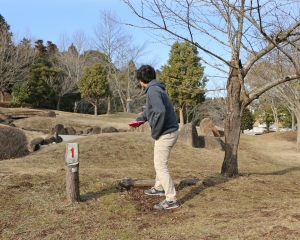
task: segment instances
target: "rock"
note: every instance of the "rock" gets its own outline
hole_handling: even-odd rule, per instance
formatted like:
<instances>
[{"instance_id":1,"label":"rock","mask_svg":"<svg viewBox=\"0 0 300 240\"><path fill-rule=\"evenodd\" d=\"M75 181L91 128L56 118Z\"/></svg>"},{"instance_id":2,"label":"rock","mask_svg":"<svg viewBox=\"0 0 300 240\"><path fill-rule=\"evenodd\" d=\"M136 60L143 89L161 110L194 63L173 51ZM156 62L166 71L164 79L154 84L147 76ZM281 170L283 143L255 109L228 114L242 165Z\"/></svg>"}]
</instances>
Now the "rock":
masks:
<instances>
[{"instance_id":1,"label":"rock","mask_svg":"<svg viewBox=\"0 0 300 240\"><path fill-rule=\"evenodd\" d=\"M102 128L102 133L112 133L117 132L119 131L115 128L111 126L107 126L107 127Z\"/></svg>"},{"instance_id":2,"label":"rock","mask_svg":"<svg viewBox=\"0 0 300 240\"><path fill-rule=\"evenodd\" d=\"M200 131L205 135L203 136L214 136L214 134L212 128L206 128Z\"/></svg>"},{"instance_id":3,"label":"rock","mask_svg":"<svg viewBox=\"0 0 300 240\"><path fill-rule=\"evenodd\" d=\"M179 133L179 137L178 140L186 144L195 148L197 148L199 147L199 143L198 134L195 125L191 123L188 123L183 126Z\"/></svg>"},{"instance_id":4,"label":"rock","mask_svg":"<svg viewBox=\"0 0 300 240\"><path fill-rule=\"evenodd\" d=\"M49 111L47 112L43 112L39 114L39 116L44 117L51 117L55 118L56 117L56 113L53 111Z\"/></svg>"},{"instance_id":5,"label":"rock","mask_svg":"<svg viewBox=\"0 0 300 240\"><path fill-rule=\"evenodd\" d=\"M1 118L4 122L5 119L7 119L7 117L4 113L0 112L0 120Z\"/></svg>"},{"instance_id":6,"label":"rock","mask_svg":"<svg viewBox=\"0 0 300 240\"><path fill-rule=\"evenodd\" d=\"M10 126L15 127L15 125L13 123L14 120L10 118L5 119L2 123L2 124Z\"/></svg>"},{"instance_id":7,"label":"rock","mask_svg":"<svg viewBox=\"0 0 300 240\"><path fill-rule=\"evenodd\" d=\"M215 126L215 125L210 118L204 118L200 123L200 130L205 136L209 136L220 137L221 135L221 133L219 131L219 127Z\"/></svg>"},{"instance_id":8,"label":"rock","mask_svg":"<svg viewBox=\"0 0 300 240\"><path fill-rule=\"evenodd\" d=\"M55 137L53 135L49 135L45 137L44 141L44 145L46 145L51 144L56 141Z\"/></svg>"},{"instance_id":9,"label":"rock","mask_svg":"<svg viewBox=\"0 0 300 240\"><path fill-rule=\"evenodd\" d=\"M59 136L57 132L55 132L54 137L55 141L53 142L58 143L64 142L63 141L62 137Z\"/></svg>"},{"instance_id":10,"label":"rock","mask_svg":"<svg viewBox=\"0 0 300 240\"><path fill-rule=\"evenodd\" d=\"M191 123L188 123L183 126L179 133L179 137L178 140L188 145L189 146L196 148L202 148L215 149L224 150L224 143L219 137L209 136L198 136L198 134L195 125Z\"/></svg>"},{"instance_id":11,"label":"rock","mask_svg":"<svg viewBox=\"0 0 300 240\"><path fill-rule=\"evenodd\" d=\"M224 137L224 131L223 130L219 130L218 128L218 130L220 137Z\"/></svg>"},{"instance_id":12,"label":"rock","mask_svg":"<svg viewBox=\"0 0 300 240\"><path fill-rule=\"evenodd\" d=\"M92 129L91 134L100 134L101 132L101 128L98 126L94 126Z\"/></svg>"},{"instance_id":13,"label":"rock","mask_svg":"<svg viewBox=\"0 0 300 240\"><path fill-rule=\"evenodd\" d=\"M32 152L36 151L40 149L40 146L44 144L44 139L40 137L41 138L36 138L31 141L29 145L29 151Z\"/></svg>"},{"instance_id":14,"label":"rock","mask_svg":"<svg viewBox=\"0 0 300 240\"><path fill-rule=\"evenodd\" d=\"M60 124L58 124L54 127L53 132L49 132L52 134L54 134L56 131L58 135L67 135L65 130L64 125Z\"/></svg>"},{"instance_id":15,"label":"rock","mask_svg":"<svg viewBox=\"0 0 300 240\"><path fill-rule=\"evenodd\" d=\"M90 128L85 129L84 133L86 134L90 134L92 132L93 128L92 127L88 127Z\"/></svg>"},{"instance_id":16,"label":"rock","mask_svg":"<svg viewBox=\"0 0 300 240\"><path fill-rule=\"evenodd\" d=\"M219 131L215 128L208 128L204 129L204 132L203 132L205 136L220 137L220 135Z\"/></svg>"},{"instance_id":17,"label":"rock","mask_svg":"<svg viewBox=\"0 0 300 240\"><path fill-rule=\"evenodd\" d=\"M220 150L224 150L224 145L225 145L223 141L218 137L208 136L199 136L199 147L201 148L216 149Z\"/></svg>"},{"instance_id":18,"label":"rock","mask_svg":"<svg viewBox=\"0 0 300 240\"><path fill-rule=\"evenodd\" d=\"M66 135L76 135L76 130L72 127L66 127L65 129Z\"/></svg>"}]
</instances>

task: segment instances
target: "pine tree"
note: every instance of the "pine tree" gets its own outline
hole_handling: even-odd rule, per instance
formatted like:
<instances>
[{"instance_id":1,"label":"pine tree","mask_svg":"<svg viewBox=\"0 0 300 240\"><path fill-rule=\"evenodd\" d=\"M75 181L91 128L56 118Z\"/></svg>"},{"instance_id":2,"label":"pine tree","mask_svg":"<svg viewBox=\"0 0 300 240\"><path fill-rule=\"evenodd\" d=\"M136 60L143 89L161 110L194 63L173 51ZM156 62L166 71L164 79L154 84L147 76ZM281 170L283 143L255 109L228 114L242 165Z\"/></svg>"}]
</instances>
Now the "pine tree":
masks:
<instances>
[{"instance_id":1,"label":"pine tree","mask_svg":"<svg viewBox=\"0 0 300 240\"><path fill-rule=\"evenodd\" d=\"M207 81L207 80L204 76L204 68L200 62L201 58L198 56L198 52L196 47L187 42L176 42L172 45L170 53L170 57L167 65L162 66L162 72L159 78L166 84L166 90L171 100L176 108L178 108L180 117L180 126L182 127L184 123L183 111L185 107L189 106L193 106L201 102L203 102L205 97L203 90Z\"/></svg>"}]
</instances>

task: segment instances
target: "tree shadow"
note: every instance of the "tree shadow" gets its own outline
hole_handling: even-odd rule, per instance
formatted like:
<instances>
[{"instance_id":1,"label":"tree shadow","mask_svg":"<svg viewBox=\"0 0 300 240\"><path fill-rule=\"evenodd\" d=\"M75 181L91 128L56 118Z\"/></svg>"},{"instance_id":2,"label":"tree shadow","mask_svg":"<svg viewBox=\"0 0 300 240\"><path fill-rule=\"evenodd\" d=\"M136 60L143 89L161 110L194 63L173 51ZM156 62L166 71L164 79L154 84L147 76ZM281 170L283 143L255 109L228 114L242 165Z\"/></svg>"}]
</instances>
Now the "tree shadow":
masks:
<instances>
[{"instance_id":1,"label":"tree shadow","mask_svg":"<svg viewBox=\"0 0 300 240\"><path fill-rule=\"evenodd\" d=\"M119 192L119 189L117 185L113 185L109 187L96 192L90 192L80 195L80 198L81 202L85 202L93 199L97 199L104 196L112 193L116 193Z\"/></svg>"},{"instance_id":2,"label":"tree shadow","mask_svg":"<svg viewBox=\"0 0 300 240\"><path fill-rule=\"evenodd\" d=\"M236 177L229 178L220 174L218 175L210 176L204 179L203 178L202 184L199 184L194 187L186 194L181 198L177 200L182 204L192 199L206 189L210 187L216 186L216 185L224 183L231 180L235 179ZM188 186L185 184L181 184L177 186L178 191L179 191Z\"/></svg>"},{"instance_id":3,"label":"tree shadow","mask_svg":"<svg viewBox=\"0 0 300 240\"><path fill-rule=\"evenodd\" d=\"M240 173L238 176L229 178L220 174L210 176L204 179L203 179L202 183L198 184L194 186L187 184L181 183L175 188L179 191L187 187L191 187L191 190L189 192L179 199L180 203L182 204L192 199L206 189L229 181L237 178L241 176L262 175L262 176L275 175L273 176L287 174L296 171L300 171L300 167L291 167L286 169L278 171L262 173L250 172L252 173ZM104 196L112 193L116 193L120 192L120 187L118 183L113 185L99 191L95 192L90 192L80 195L80 198L82 202L88 201L93 199L97 199ZM131 187L134 188L142 188L140 187ZM128 190L131 188L127 189Z\"/></svg>"},{"instance_id":4,"label":"tree shadow","mask_svg":"<svg viewBox=\"0 0 300 240\"><path fill-rule=\"evenodd\" d=\"M259 173L255 172L244 174L247 175L261 175L265 176L270 175L282 175L292 172L296 171L300 171L300 167L291 167L283 170L271 172L265 173Z\"/></svg>"}]
</instances>

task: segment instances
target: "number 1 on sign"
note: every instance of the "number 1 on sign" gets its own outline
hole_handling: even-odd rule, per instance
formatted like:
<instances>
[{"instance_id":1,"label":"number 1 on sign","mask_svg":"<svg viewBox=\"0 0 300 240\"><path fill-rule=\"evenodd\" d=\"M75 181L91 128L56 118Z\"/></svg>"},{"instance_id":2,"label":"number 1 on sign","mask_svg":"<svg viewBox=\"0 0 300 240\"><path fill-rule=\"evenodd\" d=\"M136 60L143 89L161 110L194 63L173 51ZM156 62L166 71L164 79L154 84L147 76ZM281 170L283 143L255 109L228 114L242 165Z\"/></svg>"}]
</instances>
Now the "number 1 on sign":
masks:
<instances>
[{"instance_id":1,"label":"number 1 on sign","mask_svg":"<svg viewBox=\"0 0 300 240\"><path fill-rule=\"evenodd\" d=\"M74 158L74 148L72 148L70 149L71 153L71 157Z\"/></svg>"}]
</instances>

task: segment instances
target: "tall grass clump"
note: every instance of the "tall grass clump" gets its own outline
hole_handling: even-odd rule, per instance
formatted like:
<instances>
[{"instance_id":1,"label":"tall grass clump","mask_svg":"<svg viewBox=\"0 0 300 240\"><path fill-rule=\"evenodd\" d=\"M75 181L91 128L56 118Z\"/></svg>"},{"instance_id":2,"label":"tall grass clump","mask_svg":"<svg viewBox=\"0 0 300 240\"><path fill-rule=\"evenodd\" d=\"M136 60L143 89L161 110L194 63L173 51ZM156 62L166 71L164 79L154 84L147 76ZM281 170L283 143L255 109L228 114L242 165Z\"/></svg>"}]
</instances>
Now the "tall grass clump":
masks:
<instances>
[{"instance_id":1,"label":"tall grass clump","mask_svg":"<svg viewBox=\"0 0 300 240\"><path fill-rule=\"evenodd\" d=\"M0 160L15 158L21 157L26 155L29 153L28 146L27 138L25 134L20 130L15 128L9 127L0 127Z\"/></svg>"}]
</instances>

